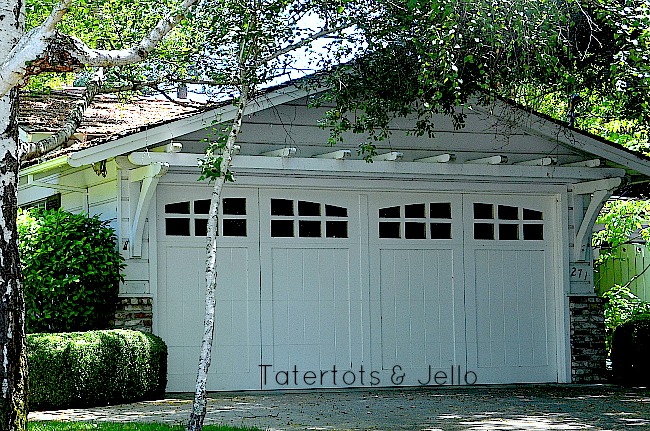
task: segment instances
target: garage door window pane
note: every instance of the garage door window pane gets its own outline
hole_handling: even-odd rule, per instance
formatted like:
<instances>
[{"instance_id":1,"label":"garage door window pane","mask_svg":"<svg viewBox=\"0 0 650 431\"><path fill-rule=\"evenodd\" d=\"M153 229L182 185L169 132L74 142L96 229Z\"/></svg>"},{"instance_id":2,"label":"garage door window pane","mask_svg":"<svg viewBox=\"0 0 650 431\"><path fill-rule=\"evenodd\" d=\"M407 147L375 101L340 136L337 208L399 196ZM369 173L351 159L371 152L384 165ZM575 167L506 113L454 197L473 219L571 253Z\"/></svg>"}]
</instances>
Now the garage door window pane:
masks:
<instances>
[{"instance_id":1,"label":"garage door window pane","mask_svg":"<svg viewBox=\"0 0 650 431\"><path fill-rule=\"evenodd\" d=\"M206 219L195 219L195 236L207 236L207 224L208 220Z\"/></svg>"},{"instance_id":2,"label":"garage door window pane","mask_svg":"<svg viewBox=\"0 0 650 431\"><path fill-rule=\"evenodd\" d=\"M451 223L430 223L431 235L431 239L452 239L451 228Z\"/></svg>"},{"instance_id":3,"label":"garage door window pane","mask_svg":"<svg viewBox=\"0 0 650 431\"><path fill-rule=\"evenodd\" d=\"M299 221L299 237L321 237L321 221Z\"/></svg>"},{"instance_id":4,"label":"garage door window pane","mask_svg":"<svg viewBox=\"0 0 650 431\"><path fill-rule=\"evenodd\" d=\"M481 240L494 240L494 225L490 223L474 223L474 239Z\"/></svg>"},{"instance_id":5,"label":"garage door window pane","mask_svg":"<svg viewBox=\"0 0 650 431\"><path fill-rule=\"evenodd\" d=\"M245 219L223 219L223 236L238 237L245 237L247 234L247 223Z\"/></svg>"},{"instance_id":6,"label":"garage door window pane","mask_svg":"<svg viewBox=\"0 0 650 431\"><path fill-rule=\"evenodd\" d=\"M451 203L430 203L430 218L434 218L451 219Z\"/></svg>"},{"instance_id":7,"label":"garage door window pane","mask_svg":"<svg viewBox=\"0 0 650 431\"><path fill-rule=\"evenodd\" d=\"M293 200L279 199L271 199L271 215L278 216L294 216L293 204Z\"/></svg>"},{"instance_id":8,"label":"garage door window pane","mask_svg":"<svg viewBox=\"0 0 650 431\"><path fill-rule=\"evenodd\" d=\"M405 239L426 239L426 224L418 222L405 222Z\"/></svg>"},{"instance_id":9,"label":"garage door window pane","mask_svg":"<svg viewBox=\"0 0 650 431\"><path fill-rule=\"evenodd\" d=\"M298 216L321 216L320 204L319 203L303 201L298 201Z\"/></svg>"},{"instance_id":10,"label":"garage door window pane","mask_svg":"<svg viewBox=\"0 0 650 431\"><path fill-rule=\"evenodd\" d=\"M400 222L379 222L379 238L401 238L400 231Z\"/></svg>"},{"instance_id":11,"label":"garage door window pane","mask_svg":"<svg viewBox=\"0 0 650 431\"><path fill-rule=\"evenodd\" d=\"M190 236L190 218L165 218L165 231L166 235L173 236Z\"/></svg>"},{"instance_id":12,"label":"garage door window pane","mask_svg":"<svg viewBox=\"0 0 650 431\"><path fill-rule=\"evenodd\" d=\"M494 209L492 204L474 203L474 219L494 219Z\"/></svg>"},{"instance_id":13,"label":"garage door window pane","mask_svg":"<svg viewBox=\"0 0 650 431\"><path fill-rule=\"evenodd\" d=\"M347 221L326 221L326 237L331 238L348 238L348 225Z\"/></svg>"},{"instance_id":14,"label":"garage door window pane","mask_svg":"<svg viewBox=\"0 0 650 431\"><path fill-rule=\"evenodd\" d=\"M325 205L325 215L328 217L347 217L348 215L347 209L348 208L331 205Z\"/></svg>"},{"instance_id":15,"label":"garage door window pane","mask_svg":"<svg viewBox=\"0 0 650 431\"><path fill-rule=\"evenodd\" d=\"M399 218L400 216L400 206L397 206L393 207L383 208L379 209L379 217L382 218Z\"/></svg>"},{"instance_id":16,"label":"garage door window pane","mask_svg":"<svg viewBox=\"0 0 650 431\"><path fill-rule=\"evenodd\" d=\"M190 201L181 202L166 204L165 207L165 213L170 214L190 214Z\"/></svg>"},{"instance_id":17,"label":"garage door window pane","mask_svg":"<svg viewBox=\"0 0 650 431\"><path fill-rule=\"evenodd\" d=\"M294 224L293 220L271 220L271 237L294 237Z\"/></svg>"},{"instance_id":18,"label":"garage door window pane","mask_svg":"<svg viewBox=\"0 0 650 431\"><path fill-rule=\"evenodd\" d=\"M194 213L197 214L209 214L210 204L210 200L208 199L204 199L206 200L198 200L194 201Z\"/></svg>"},{"instance_id":19,"label":"garage door window pane","mask_svg":"<svg viewBox=\"0 0 650 431\"><path fill-rule=\"evenodd\" d=\"M523 224L523 234L524 240L544 240L543 228L543 224Z\"/></svg>"},{"instance_id":20,"label":"garage door window pane","mask_svg":"<svg viewBox=\"0 0 650 431\"><path fill-rule=\"evenodd\" d=\"M543 214L541 211L537 211L528 209L523 209L523 219L526 220L543 220Z\"/></svg>"},{"instance_id":21,"label":"garage door window pane","mask_svg":"<svg viewBox=\"0 0 650 431\"><path fill-rule=\"evenodd\" d=\"M411 205L406 205L405 208L405 217L408 218L425 218L425 204L413 204Z\"/></svg>"},{"instance_id":22,"label":"garage door window pane","mask_svg":"<svg viewBox=\"0 0 650 431\"><path fill-rule=\"evenodd\" d=\"M519 240L519 225L515 224L499 224L499 240Z\"/></svg>"},{"instance_id":23,"label":"garage door window pane","mask_svg":"<svg viewBox=\"0 0 650 431\"><path fill-rule=\"evenodd\" d=\"M499 205L498 208L498 218L501 220L517 220L519 219L518 212L518 207L509 206L503 205Z\"/></svg>"},{"instance_id":24,"label":"garage door window pane","mask_svg":"<svg viewBox=\"0 0 650 431\"><path fill-rule=\"evenodd\" d=\"M246 198L224 198L223 201L223 214L228 215L246 215Z\"/></svg>"}]
</instances>

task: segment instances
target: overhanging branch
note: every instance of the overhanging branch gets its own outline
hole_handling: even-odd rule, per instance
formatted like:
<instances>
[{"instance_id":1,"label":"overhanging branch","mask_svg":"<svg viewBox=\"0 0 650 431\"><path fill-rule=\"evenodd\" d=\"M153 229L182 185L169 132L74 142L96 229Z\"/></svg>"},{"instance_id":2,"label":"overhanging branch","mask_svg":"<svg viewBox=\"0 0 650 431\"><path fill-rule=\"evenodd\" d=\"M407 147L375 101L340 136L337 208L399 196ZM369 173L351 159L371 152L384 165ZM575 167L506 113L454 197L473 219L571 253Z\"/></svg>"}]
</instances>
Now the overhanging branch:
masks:
<instances>
[{"instance_id":1,"label":"overhanging branch","mask_svg":"<svg viewBox=\"0 0 650 431\"><path fill-rule=\"evenodd\" d=\"M100 91L103 76L97 72L88 83L81 99L69 113L64 124L58 132L47 138L34 143L28 143L23 145L21 149L21 160L24 161L30 160L41 156L57 149L67 147L70 139L82 122L84 113L91 104L94 98Z\"/></svg>"}]
</instances>

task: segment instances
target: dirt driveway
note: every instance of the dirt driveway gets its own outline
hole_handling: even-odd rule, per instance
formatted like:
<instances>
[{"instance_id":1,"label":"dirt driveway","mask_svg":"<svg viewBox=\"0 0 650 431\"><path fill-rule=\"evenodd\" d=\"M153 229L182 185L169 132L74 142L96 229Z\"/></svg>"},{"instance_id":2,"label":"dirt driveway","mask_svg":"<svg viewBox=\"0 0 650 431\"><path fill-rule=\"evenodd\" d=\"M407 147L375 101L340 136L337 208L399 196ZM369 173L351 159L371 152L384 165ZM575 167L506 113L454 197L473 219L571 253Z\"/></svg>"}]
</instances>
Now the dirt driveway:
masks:
<instances>
[{"instance_id":1,"label":"dirt driveway","mask_svg":"<svg viewBox=\"0 0 650 431\"><path fill-rule=\"evenodd\" d=\"M423 430L429 431L566 430L650 430L650 390L595 385L517 385L492 387L452 387L369 390L323 391L319 392L210 394L206 423L231 424L273 430ZM30 420L78 420L131 422L135 421L181 423L187 419L192 400L189 394L169 394L169 399L103 408L30 413Z\"/></svg>"}]
</instances>

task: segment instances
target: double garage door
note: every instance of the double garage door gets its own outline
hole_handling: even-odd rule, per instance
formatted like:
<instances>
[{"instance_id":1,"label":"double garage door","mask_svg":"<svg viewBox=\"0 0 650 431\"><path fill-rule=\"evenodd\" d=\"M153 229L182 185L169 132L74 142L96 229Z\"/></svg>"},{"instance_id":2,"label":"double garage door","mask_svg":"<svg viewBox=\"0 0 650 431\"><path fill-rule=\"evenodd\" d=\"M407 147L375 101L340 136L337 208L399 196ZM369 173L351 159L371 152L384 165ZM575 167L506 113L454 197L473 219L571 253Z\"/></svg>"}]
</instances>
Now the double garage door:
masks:
<instances>
[{"instance_id":1,"label":"double garage door","mask_svg":"<svg viewBox=\"0 0 650 431\"><path fill-rule=\"evenodd\" d=\"M553 198L541 196L524 196L422 193L365 193L232 187L227 189L219 218L218 282L214 347L208 390L228 390L367 387L411 385L458 385L527 382L557 382L555 285L553 275ZM194 385L203 325L205 281L205 239L210 189L194 187L160 186L158 193L158 288L156 304L156 331L169 346L169 391L191 391Z\"/></svg>"}]
</instances>

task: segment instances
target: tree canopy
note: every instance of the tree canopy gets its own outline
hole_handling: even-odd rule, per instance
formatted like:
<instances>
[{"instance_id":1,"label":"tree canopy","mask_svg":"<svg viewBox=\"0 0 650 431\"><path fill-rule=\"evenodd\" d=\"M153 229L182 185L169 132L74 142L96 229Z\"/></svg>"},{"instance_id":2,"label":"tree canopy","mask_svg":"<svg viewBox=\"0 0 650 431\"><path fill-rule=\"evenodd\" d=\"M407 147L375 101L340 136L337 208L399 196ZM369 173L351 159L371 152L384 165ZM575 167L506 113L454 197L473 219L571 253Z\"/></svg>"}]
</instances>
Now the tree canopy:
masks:
<instances>
[{"instance_id":1,"label":"tree canopy","mask_svg":"<svg viewBox=\"0 0 650 431\"><path fill-rule=\"evenodd\" d=\"M335 90L324 98L336 100L338 107L330 112L324 123L333 128L332 140L340 139L342 131L370 131L374 139L381 139L387 132L387 125L394 116L413 114L419 118L415 133L432 133L431 112L440 112L452 115L460 128L463 122L463 109L471 102L489 104L496 98L506 98L543 112L573 125L641 149L647 141L650 121L650 4L644 0L615 1L601 0L407 0L383 3L386 21L380 28L368 29L371 36L367 55L324 78ZM364 112L350 121L346 114L353 111Z\"/></svg>"}]
</instances>

